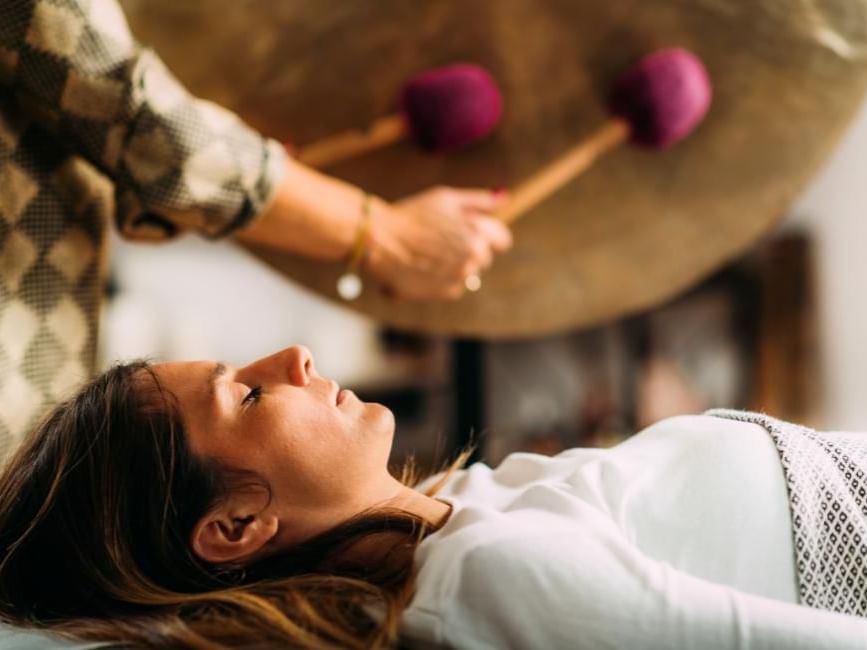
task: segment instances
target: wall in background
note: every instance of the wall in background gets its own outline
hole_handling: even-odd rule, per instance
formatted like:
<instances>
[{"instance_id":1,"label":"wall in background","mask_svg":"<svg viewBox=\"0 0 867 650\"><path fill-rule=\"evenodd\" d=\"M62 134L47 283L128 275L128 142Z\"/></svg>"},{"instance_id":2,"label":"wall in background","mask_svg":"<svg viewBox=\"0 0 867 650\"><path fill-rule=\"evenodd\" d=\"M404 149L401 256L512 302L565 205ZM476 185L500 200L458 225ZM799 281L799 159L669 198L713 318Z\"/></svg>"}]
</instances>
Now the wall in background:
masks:
<instances>
[{"instance_id":1,"label":"wall in background","mask_svg":"<svg viewBox=\"0 0 867 650\"><path fill-rule=\"evenodd\" d=\"M820 357L823 368L819 384L822 395L822 427L844 430L867 430L867 103L865 103L849 131L829 162L796 204L785 227L803 227L814 235L817 275L816 291L820 336Z\"/></svg>"}]
</instances>

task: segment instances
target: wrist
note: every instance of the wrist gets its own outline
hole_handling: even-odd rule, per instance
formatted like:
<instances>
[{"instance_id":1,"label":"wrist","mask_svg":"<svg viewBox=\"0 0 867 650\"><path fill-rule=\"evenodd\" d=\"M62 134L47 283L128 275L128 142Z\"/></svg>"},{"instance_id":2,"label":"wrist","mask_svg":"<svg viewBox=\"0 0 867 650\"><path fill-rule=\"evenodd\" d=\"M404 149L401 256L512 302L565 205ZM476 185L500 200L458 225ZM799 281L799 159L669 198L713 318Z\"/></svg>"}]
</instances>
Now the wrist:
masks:
<instances>
[{"instance_id":1,"label":"wrist","mask_svg":"<svg viewBox=\"0 0 867 650\"><path fill-rule=\"evenodd\" d=\"M347 257L346 268L344 272L338 279L336 288L339 295L345 300L350 301L355 299L361 294L363 286L360 274L368 253L372 216L372 204L374 197L370 194L363 191L361 201L360 214L353 244Z\"/></svg>"},{"instance_id":2,"label":"wrist","mask_svg":"<svg viewBox=\"0 0 867 650\"><path fill-rule=\"evenodd\" d=\"M238 238L250 243L261 244L325 261L344 261L350 253L354 244L360 219L359 189L349 184L321 174L289 159L283 180L266 209L248 226L237 233Z\"/></svg>"},{"instance_id":3,"label":"wrist","mask_svg":"<svg viewBox=\"0 0 867 650\"><path fill-rule=\"evenodd\" d=\"M363 263L365 270L369 270L372 265L379 259L383 244L383 240L387 235L386 228L387 230L388 215L393 208L388 202L371 194L369 208L370 216L369 214L368 235L366 245L366 252Z\"/></svg>"},{"instance_id":4,"label":"wrist","mask_svg":"<svg viewBox=\"0 0 867 650\"><path fill-rule=\"evenodd\" d=\"M406 224L405 215L401 214L394 205L376 197L371 205L371 219L366 254L363 261L363 271L379 284L393 285L396 280L395 276L405 270L410 255L403 240L403 230Z\"/></svg>"}]
</instances>

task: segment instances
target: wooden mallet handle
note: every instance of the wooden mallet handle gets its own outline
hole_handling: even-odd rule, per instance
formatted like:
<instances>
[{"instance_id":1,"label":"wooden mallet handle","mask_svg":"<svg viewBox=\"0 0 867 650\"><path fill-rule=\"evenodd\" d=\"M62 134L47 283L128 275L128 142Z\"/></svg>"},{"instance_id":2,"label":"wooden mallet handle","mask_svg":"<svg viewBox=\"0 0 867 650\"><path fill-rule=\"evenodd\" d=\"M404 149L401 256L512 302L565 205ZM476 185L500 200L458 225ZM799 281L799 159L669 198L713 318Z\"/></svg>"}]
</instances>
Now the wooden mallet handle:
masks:
<instances>
[{"instance_id":1,"label":"wooden mallet handle","mask_svg":"<svg viewBox=\"0 0 867 650\"><path fill-rule=\"evenodd\" d=\"M315 168L324 168L338 162L344 161L392 144L399 141L407 135L406 126L402 117L398 113L377 119L367 130L353 130L333 135L301 149L297 152L296 157L300 162Z\"/></svg>"},{"instance_id":2,"label":"wooden mallet handle","mask_svg":"<svg viewBox=\"0 0 867 650\"><path fill-rule=\"evenodd\" d=\"M495 215L509 225L592 166L597 158L627 141L631 134L631 128L625 120L618 118L611 118L606 124L598 129L586 139L513 188L508 203Z\"/></svg>"},{"instance_id":3,"label":"wooden mallet handle","mask_svg":"<svg viewBox=\"0 0 867 650\"><path fill-rule=\"evenodd\" d=\"M502 112L502 97L496 81L488 71L476 64L456 63L417 74L405 83L400 92L400 112L378 119L366 129L357 129L333 135L301 149L295 156L298 160L312 167L321 168L389 146L405 138L412 138L422 149L438 152L447 152L463 147L489 134L499 122Z\"/></svg>"},{"instance_id":4,"label":"wooden mallet handle","mask_svg":"<svg viewBox=\"0 0 867 650\"><path fill-rule=\"evenodd\" d=\"M497 214L505 223L511 223L590 167L598 157L629 139L656 149L663 149L686 137L704 118L710 105L713 92L707 70L696 55L681 48L667 48L647 55L618 78L609 100L609 108L614 116L591 136L515 187L511 193L511 200Z\"/></svg>"}]
</instances>

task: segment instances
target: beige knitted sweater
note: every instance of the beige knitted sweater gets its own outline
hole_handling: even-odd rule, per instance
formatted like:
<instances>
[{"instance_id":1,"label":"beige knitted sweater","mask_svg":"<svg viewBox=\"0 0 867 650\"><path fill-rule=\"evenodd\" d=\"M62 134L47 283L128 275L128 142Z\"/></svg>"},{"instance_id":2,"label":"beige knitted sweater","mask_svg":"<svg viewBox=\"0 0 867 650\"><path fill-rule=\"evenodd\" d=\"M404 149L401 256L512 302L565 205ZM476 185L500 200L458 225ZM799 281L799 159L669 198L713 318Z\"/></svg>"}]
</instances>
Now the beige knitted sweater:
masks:
<instances>
[{"instance_id":1,"label":"beige knitted sweater","mask_svg":"<svg viewBox=\"0 0 867 650\"><path fill-rule=\"evenodd\" d=\"M125 237L161 241L194 230L210 238L222 237L247 223L261 211L283 174L285 159L281 145L250 130L233 113L189 95L153 52L134 42L117 0L1 0L0 5L0 459L46 409L92 374L102 289L106 227L110 219Z\"/></svg>"}]
</instances>

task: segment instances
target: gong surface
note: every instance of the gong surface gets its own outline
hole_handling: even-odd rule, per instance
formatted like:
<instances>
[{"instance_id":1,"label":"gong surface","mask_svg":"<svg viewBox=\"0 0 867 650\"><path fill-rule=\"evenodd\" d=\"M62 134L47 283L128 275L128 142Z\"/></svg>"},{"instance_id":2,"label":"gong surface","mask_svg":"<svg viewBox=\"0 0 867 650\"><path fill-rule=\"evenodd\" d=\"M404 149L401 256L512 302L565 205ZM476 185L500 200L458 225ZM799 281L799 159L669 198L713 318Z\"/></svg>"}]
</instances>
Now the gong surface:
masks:
<instances>
[{"instance_id":1,"label":"gong surface","mask_svg":"<svg viewBox=\"0 0 867 650\"><path fill-rule=\"evenodd\" d=\"M492 138L450 156L429 156L405 142L327 171L391 200L436 184L489 187L514 184L571 146L606 120L605 95L615 77L644 54L662 47L683 46L702 57L714 84L714 102L706 120L687 140L662 153L624 146L514 224L515 246L484 275L482 290L452 303L392 302L369 285L352 307L392 325L425 332L496 337L534 335L597 323L657 304L685 289L750 246L780 218L835 145L858 106L867 82L867 2L860 0L618 0L610 3L593 0L355 0L348 2L218 0L127 0L124 4L137 37L154 48L193 92L233 109L262 132L300 146L344 129L359 128L395 110L400 84L418 71L455 62L473 62L487 67L500 84L505 100L504 119ZM323 264L257 246L254 253L292 279L333 299L342 264Z\"/></svg>"}]
</instances>

